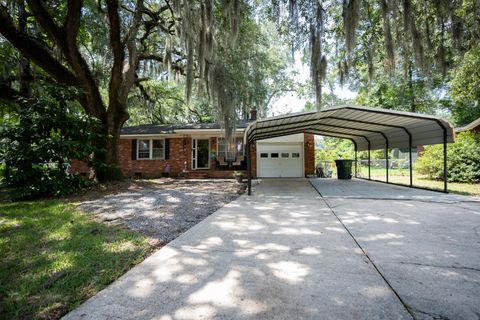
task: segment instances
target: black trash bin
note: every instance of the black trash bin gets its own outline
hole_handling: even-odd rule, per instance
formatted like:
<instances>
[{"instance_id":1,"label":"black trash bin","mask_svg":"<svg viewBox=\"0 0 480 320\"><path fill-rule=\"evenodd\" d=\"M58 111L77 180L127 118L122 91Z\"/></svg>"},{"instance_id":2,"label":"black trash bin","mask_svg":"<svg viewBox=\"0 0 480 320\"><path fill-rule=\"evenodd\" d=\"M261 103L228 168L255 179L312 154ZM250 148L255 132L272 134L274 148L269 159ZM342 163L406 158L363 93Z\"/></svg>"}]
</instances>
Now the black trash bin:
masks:
<instances>
[{"instance_id":1,"label":"black trash bin","mask_svg":"<svg viewBox=\"0 0 480 320\"><path fill-rule=\"evenodd\" d=\"M352 177L352 164L353 160L337 159L335 161L337 168L337 175L338 179L351 179Z\"/></svg>"}]
</instances>

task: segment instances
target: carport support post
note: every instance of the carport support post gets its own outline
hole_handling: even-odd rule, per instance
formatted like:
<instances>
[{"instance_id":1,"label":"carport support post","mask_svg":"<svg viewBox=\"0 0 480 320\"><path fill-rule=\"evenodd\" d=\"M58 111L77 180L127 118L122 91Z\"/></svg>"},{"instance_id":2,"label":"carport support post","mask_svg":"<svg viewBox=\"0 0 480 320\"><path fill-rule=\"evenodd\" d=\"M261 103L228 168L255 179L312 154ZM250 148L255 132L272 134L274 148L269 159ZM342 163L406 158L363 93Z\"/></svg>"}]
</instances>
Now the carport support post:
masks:
<instances>
[{"instance_id":1,"label":"carport support post","mask_svg":"<svg viewBox=\"0 0 480 320\"><path fill-rule=\"evenodd\" d=\"M371 154L370 145L370 141L368 141L368 178L370 181L371 177L371 169L370 171L371 163Z\"/></svg>"},{"instance_id":2,"label":"carport support post","mask_svg":"<svg viewBox=\"0 0 480 320\"><path fill-rule=\"evenodd\" d=\"M444 170L443 174L444 182L444 192L447 193L448 193L447 182L447 132L445 128L444 127L443 146L444 160L443 158L444 166Z\"/></svg>"},{"instance_id":3,"label":"carport support post","mask_svg":"<svg viewBox=\"0 0 480 320\"><path fill-rule=\"evenodd\" d=\"M353 177L357 178L357 164L358 160L357 153L357 148L358 150L357 143L354 141L356 140L351 139L352 142L354 146L355 158L355 176Z\"/></svg>"},{"instance_id":4,"label":"carport support post","mask_svg":"<svg viewBox=\"0 0 480 320\"><path fill-rule=\"evenodd\" d=\"M413 185L413 178L412 157L412 137L410 133L409 136L409 169L410 187L414 186Z\"/></svg>"},{"instance_id":5,"label":"carport support post","mask_svg":"<svg viewBox=\"0 0 480 320\"><path fill-rule=\"evenodd\" d=\"M389 180L389 154L388 156L389 144L387 139L386 142L386 146L385 150L386 160L386 181L388 184Z\"/></svg>"},{"instance_id":6,"label":"carport support post","mask_svg":"<svg viewBox=\"0 0 480 320\"><path fill-rule=\"evenodd\" d=\"M355 178L357 178L357 160L358 162L357 155L357 149L355 145Z\"/></svg>"},{"instance_id":7,"label":"carport support post","mask_svg":"<svg viewBox=\"0 0 480 320\"><path fill-rule=\"evenodd\" d=\"M247 182L248 194L250 197L251 193L251 181L252 177L251 158L251 150L250 145L251 145L250 141L247 141L246 147L247 159Z\"/></svg>"}]
</instances>

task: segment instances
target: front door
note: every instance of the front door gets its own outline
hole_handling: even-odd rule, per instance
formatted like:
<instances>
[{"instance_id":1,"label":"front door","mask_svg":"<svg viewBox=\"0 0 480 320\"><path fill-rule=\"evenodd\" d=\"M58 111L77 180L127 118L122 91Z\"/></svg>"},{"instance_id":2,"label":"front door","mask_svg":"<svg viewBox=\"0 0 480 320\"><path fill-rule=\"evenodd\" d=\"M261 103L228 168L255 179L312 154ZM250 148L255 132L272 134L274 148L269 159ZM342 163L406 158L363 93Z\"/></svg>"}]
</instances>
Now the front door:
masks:
<instances>
[{"instance_id":1,"label":"front door","mask_svg":"<svg viewBox=\"0 0 480 320\"><path fill-rule=\"evenodd\" d=\"M210 157L209 152L210 148L209 147L210 142L209 139L193 139L192 158L192 169L209 169L209 161Z\"/></svg>"}]
</instances>

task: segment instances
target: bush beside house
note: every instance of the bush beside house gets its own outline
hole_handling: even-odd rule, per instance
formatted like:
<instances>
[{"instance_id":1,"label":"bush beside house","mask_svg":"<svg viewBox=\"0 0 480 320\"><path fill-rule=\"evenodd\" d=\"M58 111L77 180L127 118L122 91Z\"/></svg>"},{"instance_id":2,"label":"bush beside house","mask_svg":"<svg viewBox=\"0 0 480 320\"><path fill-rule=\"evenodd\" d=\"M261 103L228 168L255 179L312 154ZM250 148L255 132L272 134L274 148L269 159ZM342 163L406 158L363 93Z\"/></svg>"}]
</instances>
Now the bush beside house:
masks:
<instances>
[{"instance_id":1,"label":"bush beside house","mask_svg":"<svg viewBox=\"0 0 480 320\"><path fill-rule=\"evenodd\" d=\"M457 134L455 143L448 145L447 154L448 158L447 162L448 170L448 181L453 182L480 182L480 134L475 132L468 131L464 131ZM432 145L430 146L425 146L425 150L423 151L415 164L415 170L419 173L427 176L432 179L443 180L443 145Z\"/></svg>"},{"instance_id":2,"label":"bush beside house","mask_svg":"<svg viewBox=\"0 0 480 320\"><path fill-rule=\"evenodd\" d=\"M47 93L42 98L25 100L16 117L10 119L0 130L0 156L2 184L10 190L13 199L29 199L48 196L60 196L72 193L78 189L93 183L77 174L68 172L68 167L71 159L87 159L89 155L96 151L95 142L102 138L97 129L98 122L77 111L68 95L60 91Z\"/></svg>"}]
</instances>

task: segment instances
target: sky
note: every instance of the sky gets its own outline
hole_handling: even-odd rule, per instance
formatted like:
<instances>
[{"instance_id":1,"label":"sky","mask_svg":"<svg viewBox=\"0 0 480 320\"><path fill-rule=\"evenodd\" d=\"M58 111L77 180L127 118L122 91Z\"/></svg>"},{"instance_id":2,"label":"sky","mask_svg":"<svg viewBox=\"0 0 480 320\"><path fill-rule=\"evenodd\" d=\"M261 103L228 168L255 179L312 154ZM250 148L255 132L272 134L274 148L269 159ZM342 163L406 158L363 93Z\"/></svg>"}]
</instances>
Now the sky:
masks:
<instances>
[{"instance_id":1,"label":"sky","mask_svg":"<svg viewBox=\"0 0 480 320\"><path fill-rule=\"evenodd\" d=\"M267 116L276 116L284 114L298 112L302 111L305 105L308 101L313 102L315 101L314 96L310 99L302 98L295 92L288 92L284 94L277 96L277 98L270 103L270 109L267 114ZM310 77L310 70L308 65L302 63L298 52L295 56L295 63L291 66L292 71L296 71L297 73L295 80L301 83L306 83ZM354 99L357 95L356 93L346 88L335 87L334 92L336 96L342 99ZM324 85L324 89L328 94L329 89Z\"/></svg>"}]
</instances>

